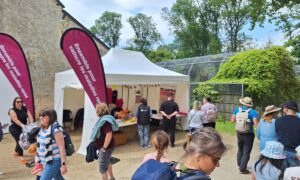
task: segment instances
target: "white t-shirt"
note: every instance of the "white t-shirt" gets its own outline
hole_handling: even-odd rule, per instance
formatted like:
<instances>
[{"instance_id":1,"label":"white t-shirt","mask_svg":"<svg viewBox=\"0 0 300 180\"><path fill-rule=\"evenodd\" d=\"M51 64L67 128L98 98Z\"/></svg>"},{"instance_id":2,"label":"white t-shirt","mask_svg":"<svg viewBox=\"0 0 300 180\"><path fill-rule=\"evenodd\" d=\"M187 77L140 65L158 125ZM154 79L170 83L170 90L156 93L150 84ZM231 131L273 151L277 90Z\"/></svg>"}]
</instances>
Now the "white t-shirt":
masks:
<instances>
[{"instance_id":1,"label":"white t-shirt","mask_svg":"<svg viewBox=\"0 0 300 180\"><path fill-rule=\"evenodd\" d=\"M203 127L204 117L204 112L199 110L197 111L196 112L193 108L189 113L188 118L189 123L189 127L196 128L201 128Z\"/></svg>"},{"instance_id":2,"label":"white t-shirt","mask_svg":"<svg viewBox=\"0 0 300 180\"><path fill-rule=\"evenodd\" d=\"M296 167L291 167L286 169L284 173L284 180L300 180L300 166Z\"/></svg>"}]
</instances>

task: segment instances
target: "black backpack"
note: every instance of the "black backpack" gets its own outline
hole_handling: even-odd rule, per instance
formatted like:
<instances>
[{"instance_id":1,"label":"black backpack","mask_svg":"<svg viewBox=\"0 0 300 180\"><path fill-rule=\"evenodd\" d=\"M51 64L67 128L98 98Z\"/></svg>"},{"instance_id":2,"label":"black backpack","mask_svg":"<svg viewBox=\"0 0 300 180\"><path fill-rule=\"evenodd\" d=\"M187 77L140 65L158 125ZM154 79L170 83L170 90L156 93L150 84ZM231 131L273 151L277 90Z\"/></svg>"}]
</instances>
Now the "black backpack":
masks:
<instances>
[{"instance_id":1,"label":"black backpack","mask_svg":"<svg viewBox=\"0 0 300 180\"><path fill-rule=\"evenodd\" d=\"M66 156L70 156L75 153L75 150L74 145L69 134L67 132L63 131L65 146L65 148ZM62 128L61 127L58 123L54 123L52 126L51 133L53 139L55 140L54 135L53 137L54 133L54 129L58 128Z\"/></svg>"},{"instance_id":2,"label":"black backpack","mask_svg":"<svg viewBox=\"0 0 300 180\"><path fill-rule=\"evenodd\" d=\"M173 169L174 166L175 168L175 164L173 163L162 163L156 160L152 159L150 159L142 164L134 173L131 179L132 180L176 180L176 173Z\"/></svg>"},{"instance_id":3,"label":"black backpack","mask_svg":"<svg viewBox=\"0 0 300 180\"><path fill-rule=\"evenodd\" d=\"M138 108L137 118L138 124L142 125L146 125L150 124L150 107L148 106L142 105L141 104Z\"/></svg>"}]
</instances>

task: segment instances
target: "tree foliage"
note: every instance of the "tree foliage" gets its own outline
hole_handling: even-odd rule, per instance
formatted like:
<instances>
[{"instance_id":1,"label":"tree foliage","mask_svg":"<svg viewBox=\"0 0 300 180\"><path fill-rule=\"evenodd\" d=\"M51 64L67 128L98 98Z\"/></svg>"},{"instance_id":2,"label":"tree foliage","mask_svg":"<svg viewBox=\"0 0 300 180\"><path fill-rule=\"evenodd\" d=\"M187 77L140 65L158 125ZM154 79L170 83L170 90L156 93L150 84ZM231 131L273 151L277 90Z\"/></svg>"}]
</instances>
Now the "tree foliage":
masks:
<instances>
[{"instance_id":1,"label":"tree foliage","mask_svg":"<svg viewBox=\"0 0 300 180\"><path fill-rule=\"evenodd\" d=\"M248 0L177 0L174 4L171 9L163 8L163 18L168 21L175 35L175 41L178 45L178 56L182 58L185 57L199 56L203 55L220 53L222 50L226 49L227 51L234 52L246 49L246 43L250 42L251 38L243 33L242 30L249 20L250 16L250 4ZM223 45L221 37L220 32L225 32L226 36Z\"/></svg>"},{"instance_id":2,"label":"tree foliage","mask_svg":"<svg viewBox=\"0 0 300 180\"><path fill-rule=\"evenodd\" d=\"M170 10L167 8L163 8L163 18L168 21L171 26L173 27L175 36L175 41L178 45L180 56L189 57L221 52L221 42L219 37L220 25L220 3L211 3L211 0L199 2L198 0L177 0Z\"/></svg>"},{"instance_id":3,"label":"tree foliage","mask_svg":"<svg viewBox=\"0 0 300 180\"><path fill-rule=\"evenodd\" d=\"M300 82L296 79L296 75L293 69L293 61L290 54L282 47L273 47L263 50L251 50L239 53L230 58L226 63L222 64L219 71L215 77L207 82L221 83L243 83L245 88L245 94L253 98L255 102L263 106L271 104L276 104L278 105L282 102L289 99L297 99L300 95L299 93L300 89Z\"/></svg>"},{"instance_id":4,"label":"tree foliage","mask_svg":"<svg viewBox=\"0 0 300 180\"><path fill-rule=\"evenodd\" d=\"M174 59L174 57L172 53L167 49L165 48L157 48L157 50L152 51L145 56L153 62L159 62L166 61Z\"/></svg>"},{"instance_id":5,"label":"tree foliage","mask_svg":"<svg viewBox=\"0 0 300 180\"><path fill-rule=\"evenodd\" d=\"M201 100L206 97L210 97L212 100L212 102L216 103L221 101L221 97L219 96L219 92L213 89L213 87L208 84L204 83L199 83L197 87L193 90L192 95L192 99L195 100Z\"/></svg>"},{"instance_id":6,"label":"tree foliage","mask_svg":"<svg viewBox=\"0 0 300 180\"><path fill-rule=\"evenodd\" d=\"M300 5L299 0L272 0L268 1L262 0L251 0L251 7L250 11L251 17L251 28L254 29L255 25L258 24L263 27L263 23L267 20L270 22L274 22L277 27L277 29L283 32L287 41L285 42L285 46L290 48L293 56L300 58L299 48L300 40Z\"/></svg>"},{"instance_id":7,"label":"tree foliage","mask_svg":"<svg viewBox=\"0 0 300 180\"><path fill-rule=\"evenodd\" d=\"M227 50L231 52L235 52L239 50L243 44L243 42L247 41L249 38L243 33L241 31L248 21L250 17L250 5L248 0L224 0L222 4L224 8L222 14L224 21L224 25L227 36L226 36L229 43L228 42Z\"/></svg>"},{"instance_id":8,"label":"tree foliage","mask_svg":"<svg viewBox=\"0 0 300 180\"><path fill-rule=\"evenodd\" d=\"M146 54L150 51L155 44L161 41L161 36L156 27L156 25L153 21L151 16L147 16L144 14L140 13L135 16L128 19L128 21L133 29L135 34L135 36L129 41L131 48L145 53Z\"/></svg>"},{"instance_id":9,"label":"tree foliage","mask_svg":"<svg viewBox=\"0 0 300 180\"><path fill-rule=\"evenodd\" d=\"M100 18L95 21L95 25L90 28L91 32L92 32L97 36L103 40L109 47L116 47L118 44L120 39L120 35L121 35L120 31L122 27L121 18L121 14L118 13L105 11L101 16Z\"/></svg>"}]
</instances>

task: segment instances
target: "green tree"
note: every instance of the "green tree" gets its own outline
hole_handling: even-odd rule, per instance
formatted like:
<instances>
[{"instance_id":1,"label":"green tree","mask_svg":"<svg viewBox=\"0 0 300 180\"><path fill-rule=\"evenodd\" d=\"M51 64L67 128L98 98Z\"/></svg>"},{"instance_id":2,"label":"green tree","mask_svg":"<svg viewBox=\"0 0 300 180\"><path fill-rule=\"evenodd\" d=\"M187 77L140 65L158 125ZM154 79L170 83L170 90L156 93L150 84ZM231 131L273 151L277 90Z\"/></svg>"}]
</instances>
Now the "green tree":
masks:
<instances>
[{"instance_id":1,"label":"green tree","mask_svg":"<svg viewBox=\"0 0 300 180\"><path fill-rule=\"evenodd\" d=\"M90 28L91 32L92 32L97 36L103 40L109 47L115 47L118 45L120 38L121 33L120 31L122 27L121 18L121 14L117 14L119 13L105 11L101 16L100 18L95 21L95 25Z\"/></svg>"},{"instance_id":2,"label":"green tree","mask_svg":"<svg viewBox=\"0 0 300 180\"><path fill-rule=\"evenodd\" d=\"M250 5L248 0L224 0L223 3L224 10L223 8L222 16L224 20L224 26L226 34L226 38L228 41L227 50L231 52L235 52L243 48L243 43L249 39L245 34L241 32L243 28L246 24L250 18Z\"/></svg>"},{"instance_id":3,"label":"green tree","mask_svg":"<svg viewBox=\"0 0 300 180\"><path fill-rule=\"evenodd\" d=\"M296 79L296 75L293 68L293 61L289 52L282 47L273 47L263 50L251 50L239 53L236 54L225 63L221 65L220 69L216 76L207 82L222 83L243 83L245 88L245 94L253 98L255 102L263 106L274 104L278 105L282 102L289 99L295 99L299 98L300 84L299 80Z\"/></svg>"},{"instance_id":4,"label":"green tree","mask_svg":"<svg viewBox=\"0 0 300 180\"><path fill-rule=\"evenodd\" d=\"M156 27L156 25L153 21L151 16L147 16L144 14L140 13L135 16L128 19L128 21L133 29L135 34L135 35L129 42L131 48L142 52L146 55L152 48L152 46L161 41L161 36Z\"/></svg>"},{"instance_id":5,"label":"green tree","mask_svg":"<svg viewBox=\"0 0 300 180\"><path fill-rule=\"evenodd\" d=\"M211 0L199 2L198 0L177 0L170 10L167 8L163 8L163 13L162 15L165 20L167 20L172 27L175 35L175 42L178 46L178 53L181 58L188 57L217 53L221 52L221 42L219 36L220 26L220 3L212 3L219 0Z\"/></svg>"},{"instance_id":6,"label":"green tree","mask_svg":"<svg viewBox=\"0 0 300 180\"><path fill-rule=\"evenodd\" d=\"M159 48L157 49L158 50L152 51L145 56L153 62L158 62L170 60L174 59L174 57L171 52L164 48Z\"/></svg>"},{"instance_id":7,"label":"green tree","mask_svg":"<svg viewBox=\"0 0 300 180\"><path fill-rule=\"evenodd\" d=\"M212 102L216 103L221 101L221 98L218 91L214 90L214 88L208 84L206 83L199 83L197 87L192 91L192 99L195 100L201 100L206 97L210 97L212 100Z\"/></svg>"},{"instance_id":8,"label":"green tree","mask_svg":"<svg viewBox=\"0 0 300 180\"><path fill-rule=\"evenodd\" d=\"M263 27L263 23L267 20L270 22L274 22L277 27L276 30L281 31L285 34L286 41L285 46L290 48L293 56L300 58L299 46L300 42L300 29L299 31L300 25L300 5L299 0L273 0L269 1L259 0L251 0L251 7L250 11L251 17L251 28L254 29L255 25L258 24Z\"/></svg>"}]
</instances>

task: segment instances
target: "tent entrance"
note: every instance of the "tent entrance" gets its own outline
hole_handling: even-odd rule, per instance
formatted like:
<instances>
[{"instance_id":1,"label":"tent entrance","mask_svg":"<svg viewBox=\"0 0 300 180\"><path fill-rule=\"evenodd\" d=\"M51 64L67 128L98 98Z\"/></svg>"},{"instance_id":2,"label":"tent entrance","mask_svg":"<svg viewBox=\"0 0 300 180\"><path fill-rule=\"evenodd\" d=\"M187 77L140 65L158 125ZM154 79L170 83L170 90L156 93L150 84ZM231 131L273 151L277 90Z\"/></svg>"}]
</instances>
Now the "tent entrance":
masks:
<instances>
[{"instance_id":1,"label":"tent entrance","mask_svg":"<svg viewBox=\"0 0 300 180\"><path fill-rule=\"evenodd\" d=\"M82 113L84 106L84 91L83 89L65 88L64 89L63 110L63 117L62 126L64 126L64 129L77 130L81 131L82 133L83 123L83 113Z\"/></svg>"}]
</instances>

